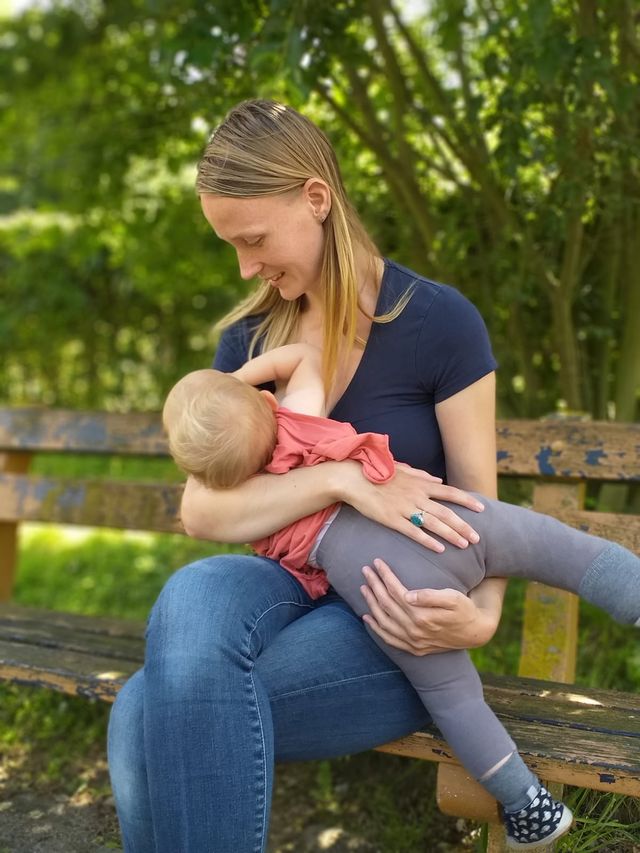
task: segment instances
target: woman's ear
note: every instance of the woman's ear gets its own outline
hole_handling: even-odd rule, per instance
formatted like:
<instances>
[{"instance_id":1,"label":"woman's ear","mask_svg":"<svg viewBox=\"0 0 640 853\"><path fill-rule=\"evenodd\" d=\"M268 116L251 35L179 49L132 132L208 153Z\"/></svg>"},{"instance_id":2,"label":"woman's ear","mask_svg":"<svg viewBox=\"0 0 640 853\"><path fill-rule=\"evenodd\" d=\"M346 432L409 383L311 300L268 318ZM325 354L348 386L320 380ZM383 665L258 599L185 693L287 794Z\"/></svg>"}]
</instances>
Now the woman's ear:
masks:
<instances>
[{"instance_id":1,"label":"woman's ear","mask_svg":"<svg viewBox=\"0 0 640 853\"><path fill-rule=\"evenodd\" d=\"M267 390L261 390L259 393L262 395L264 395L269 405L274 412L279 408L279 404L276 398L273 393Z\"/></svg>"},{"instance_id":2,"label":"woman's ear","mask_svg":"<svg viewBox=\"0 0 640 853\"><path fill-rule=\"evenodd\" d=\"M319 178L309 178L305 183L303 187L303 191L315 217L319 222L324 222L331 208L331 191L325 181Z\"/></svg>"}]
</instances>

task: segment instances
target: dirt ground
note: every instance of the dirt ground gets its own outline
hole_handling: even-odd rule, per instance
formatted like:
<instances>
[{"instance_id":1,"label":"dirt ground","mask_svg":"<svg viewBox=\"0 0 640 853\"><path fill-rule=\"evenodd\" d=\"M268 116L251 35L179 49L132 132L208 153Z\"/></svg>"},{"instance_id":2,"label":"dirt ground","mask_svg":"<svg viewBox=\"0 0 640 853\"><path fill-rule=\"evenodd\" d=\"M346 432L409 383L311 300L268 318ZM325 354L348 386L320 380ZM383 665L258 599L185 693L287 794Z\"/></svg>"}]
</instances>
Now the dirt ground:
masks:
<instances>
[{"instance_id":1,"label":"dirt ground","mask_svg":"<svg viewBox=\"0 0 640 853\"><path fill-rule=\"evenodd\" d=\"M59 786L40 781L34 785L29 769L14 756L0 756L0 853L94 853L121 850L118 827L109 787L106 761L99 755L87 758L86 768L80 772L81 782L73 793L59 790ZM316 770L308 765L291 765L278 769L268 853L367 853L396 853L387 844L383 846L364 835L376 830L372 827L364 834L354 831L350 814L358 807L357 803L338 814L329 802L322 802L322 795L309 796L310 788L317 784ZM434 844L416 844L414 853L454 853L470 849L469 845L451 839ZM337 783L338 793L349 799L349 781ZM458 835L448 818L441 836Z\"/></svg>"}]
</instances>

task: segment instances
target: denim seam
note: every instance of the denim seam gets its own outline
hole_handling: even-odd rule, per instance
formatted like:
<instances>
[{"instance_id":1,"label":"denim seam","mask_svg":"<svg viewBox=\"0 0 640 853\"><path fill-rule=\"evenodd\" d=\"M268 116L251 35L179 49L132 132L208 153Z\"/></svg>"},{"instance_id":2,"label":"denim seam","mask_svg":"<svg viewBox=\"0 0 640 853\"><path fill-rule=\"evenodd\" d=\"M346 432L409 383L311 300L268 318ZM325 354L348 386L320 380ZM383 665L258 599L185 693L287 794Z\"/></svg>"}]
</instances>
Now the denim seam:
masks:
<instances>
[{"instance_id":1,"label":"denim seam","mask_svg":"<svg viewBox=\"0 0 640 853\"><path fill-rule=\"evenodd\" d=\"M353 682L371 680L380 676L392 674L395 675L401 674L399 669L395 668L389 670L337 680L307 687L270 697L270 701L273 702L286 698L328 688Z\"/></svg>"},{"instance_id":2,"label":"denim seam","mask_svg":"<svg viewBox=\"0 0 640 853\"><path fill-rule=\"evenodd\" d=\"M250 664L249 676L258 722L259 734L262 750L262 813L259 822L258 835L255 849L256 853L264 853L265 831L267 823L266 780L267 775L266 760L266 749L263 724L253 677L255 663L251 658L251 643L253 635L263 617L276 608L286 604L307 609L313 609L313 606L294 601L280 601L265 610L256 618L253 626L247 636L246 657Z\"/></svg>"}]
</instances>

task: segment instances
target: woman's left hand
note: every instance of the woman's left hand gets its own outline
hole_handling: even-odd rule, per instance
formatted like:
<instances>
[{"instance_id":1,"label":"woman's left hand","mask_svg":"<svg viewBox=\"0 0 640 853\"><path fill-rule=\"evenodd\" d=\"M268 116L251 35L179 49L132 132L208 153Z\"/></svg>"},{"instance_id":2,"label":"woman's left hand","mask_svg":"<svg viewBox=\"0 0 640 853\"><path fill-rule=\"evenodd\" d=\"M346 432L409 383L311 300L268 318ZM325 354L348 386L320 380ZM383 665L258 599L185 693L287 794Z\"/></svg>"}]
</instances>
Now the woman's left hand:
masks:
<instances>
[{"instance_id":1,"label":"woman's left hand","mask_svg":"<svg viewBox=\"0 0 640 853\"><path fill-rule=\"evenodd\" d=\"M483 645L493 637L500 618L500 606L479 607L468 595L452 589L435 590L431 589L408 591L385 562L379 559L374 561L374 569L367 567L363 568L364 582L361 590L370 612L362 618L372 630L389 645L418 656L455 649L467 649Z\"/></svg>"}]
</instances>

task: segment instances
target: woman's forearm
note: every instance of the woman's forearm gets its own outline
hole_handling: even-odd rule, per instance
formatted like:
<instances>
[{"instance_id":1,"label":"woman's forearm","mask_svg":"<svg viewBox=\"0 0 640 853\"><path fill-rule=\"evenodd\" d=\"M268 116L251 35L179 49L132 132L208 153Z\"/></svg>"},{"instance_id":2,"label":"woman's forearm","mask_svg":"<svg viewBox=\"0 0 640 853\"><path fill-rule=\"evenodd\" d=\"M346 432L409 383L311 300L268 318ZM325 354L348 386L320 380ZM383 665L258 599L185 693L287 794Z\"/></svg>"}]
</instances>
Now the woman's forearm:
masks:
<instances>
[{"instance_id":1,"label":"woman's forearm","mask_svg":"<svg viewBox=\"0 0 640 853\"><path fill-rule=\"evenodd\" d=\"M327 462L312 467L295 469L285 474L261 474L232 489L212 490L205 487L192 477L187 480L181 507L181 520L187 534L195 538L232 543L246 543L263 538L307 515L314 513L341 499L341 481L351 468L359 464L354 462Z\"/></svg>"},{"instance_id":2,"label":"woman's forearm","mask_svg":"<svg viewBox=\"0 0 640 853\"><path fill-rule=\"evenodd\" d=\"M487 578L474 589L470 591L469 597L476 606L482 618L482 628L474 645L482 645L491 640L497 629L500 621L504 597L507 585L506 579L500 578Z\"/></svg>"}]
</instances>

